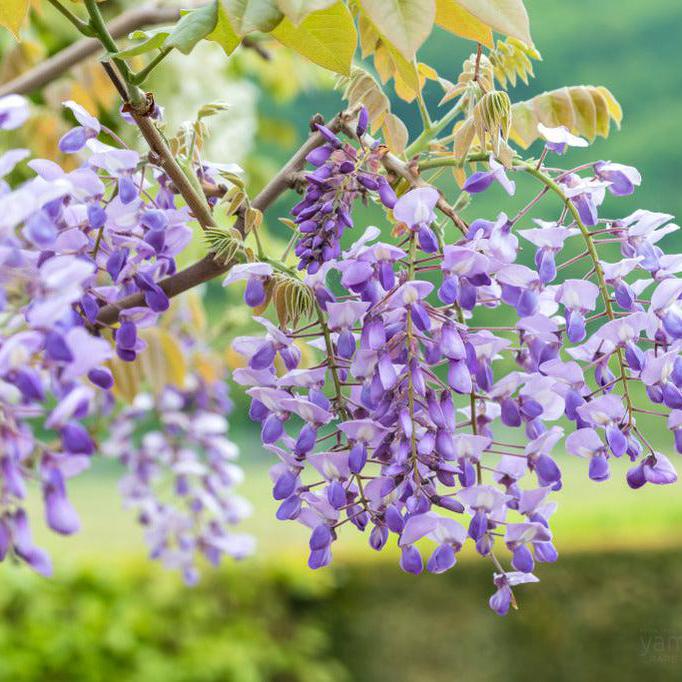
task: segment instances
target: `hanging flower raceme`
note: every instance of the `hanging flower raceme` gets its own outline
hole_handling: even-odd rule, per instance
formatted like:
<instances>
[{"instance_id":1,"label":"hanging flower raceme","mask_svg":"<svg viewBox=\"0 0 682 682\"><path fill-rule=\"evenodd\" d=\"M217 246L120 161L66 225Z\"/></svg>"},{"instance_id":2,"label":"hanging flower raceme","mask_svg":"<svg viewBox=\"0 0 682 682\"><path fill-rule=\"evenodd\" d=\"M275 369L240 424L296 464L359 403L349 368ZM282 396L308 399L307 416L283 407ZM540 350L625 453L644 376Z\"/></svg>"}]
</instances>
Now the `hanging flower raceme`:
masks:
<instances>
[{"instance_id":1,"label":"hanging flower raceme","mask_svg":"<svg viewBox=\"0 0 682 682\"><path fill-rule=\"evenodd\" d=\"M317 128L326 142L309 153L306 159L316 169L306 175L307 184L304 198L291 210L301 236L294 250L299 259L299 268L314 274L322 264L340 256L340 243L345 230L353 227L352 211L354 202L374 192L385 207L392 208L397 200L394 193L384 176L378 173L380 154L379 148L359 149L340 139L335 133L325 126L317 124ZM363 133L366 126L363 122L366 117L366 110L360 118L359 133Z\"/></svg>"},{"instance_id":2,"label":"hanging flower raceme","mask_svg":"<svg viewBox=\"0 0 682 682\"><path fill-rule=\"evenodd\" d=\"M137 329L155 323L159 312L168 309L168 299L156 281L175 270L175 257L191 239L188 210L170 205L161 206L148 194L142 160L134 150L108 146L97 139L103 129L100 123L76 102L66 103L80 124L61 139L60 147L64 153L82 153L83 164L69 173L50 160L32 159L25 164L36 175L14 188L4 179L0 179L0 466L3 475L0 490L0 560L11 553L42 573L50 573L50 558L31 541L30 521L23 507L29 480L37 480L42 490L47 525L56 532L70 535L80 528L78 516L67 496L67 480L88 468L92 457L98 450L90 425L93 414L109 414L114 402L110 391L114 381L108 362L115 356L130 362L146 347ZM101 307L141 291L145 305L120 312L120 322L110 330L94 330ZM16 129L28 118L28 103L23 97L11 96L0 100L0 129ZM27 150L11 150L0 157L0 175L5 178L30 155ZM161 171L147 165L149 174L159 176Z\"/></svg>"},{"instance_id":3,"label":"hanging flower raceme","mask_svg":"<svg viewBox=\"0 0 682 682\"><path fill-rule=\"evenodd\" d=\"M310 529L310 567L326 566L346 525L368 532L369 545L379 552L395 537L404 571L441 573L452 568L462 547L470 541L480 555L492 557L496 570L491 608L503 615L514 602L513 586L535 581L536 565L559 557L548 522L557 505L546 498L564 485L557 450L565 435L557 420L568 417L567 452L588 460L587 476L598 483L612 476L612 460L627 456L633 464L626 477L630 487L675 482L673 463L648 443L638 424L632 384L641 382L652 400L671 408L668 424L681 451L682 363L680 355L682 288L656 242L673 229L667 216L641 211L619 221L597 216L605 192L626 195L640 183L636 170L602 162L585 167L591 175L533 168L548 187L562 195L566 209L560 219L518 231L535 248L534 269L519 261L519 241L511 231L524 215L472 222L464 237L442 237L435 224L439 193L431 187L412 188L396 201L391 214L404 238L396 247L376 241L380 231L371 227L345 252L336 244L306 279L319 301L319 319L299 330L268 328L266 339L238 338L233 346L250 364L233 375L253 399L249 416L262 424L263 441L279 460L272 470L274 497L280 501L277 518L297 521ZM472 175L463 189L471 193L483 191L496 179L512 194L516 184L506 175L527 170L519 163L506 170L492 158L489 170ZM299 367L300 353L276 368L275 355L305 342L322 355L311 368ZM549 151L563 153L566 147L588 144L565 130L544 128ZM593 259L601 241L619 242L626 260L613 264ZM475 327L474 322L480 309L499 308L512 325ZM326 132L329 143L318 159L320 167L348 152L346 144ZM318 200L321 177L308 177L308 198L294 212ZM640 298L654 275L659 281L650 302ZM304 269L312 262L308 246L297 251ZM583 277L575 273L585 259L593 266ZM519 443L509 436L509 429L521 429ZM337 270L340 289L327 278ZM562 256L569 247L578 255ZM434 285L432 271L441 271Z\"/></svg>"},{"instance_id":4,"label":"hanging flower raceme","mask_svg":"<svg viewBox=\"0 0 682 682\"><path fill-rule=\"evenodd\" d=\"M243 480L243 471L235 464L238 448L228 437L227 413L232 409L223 382L208 383L195 374L186 380L187 388L166 387L158 396L142 393L112 421L109 438L103 445L104 454L120 460L128 471L119 484L125 507L136 510L138 522L143 526L151 558L161 561L167 568L180 570L188 584L195 584L199 577L197 559L200 555L216 566L224 555L240 559L252 553L255 543L251 536L233 532L231 528L250 514L250 505L233 491Z\"/></svg>"}]
</instances>

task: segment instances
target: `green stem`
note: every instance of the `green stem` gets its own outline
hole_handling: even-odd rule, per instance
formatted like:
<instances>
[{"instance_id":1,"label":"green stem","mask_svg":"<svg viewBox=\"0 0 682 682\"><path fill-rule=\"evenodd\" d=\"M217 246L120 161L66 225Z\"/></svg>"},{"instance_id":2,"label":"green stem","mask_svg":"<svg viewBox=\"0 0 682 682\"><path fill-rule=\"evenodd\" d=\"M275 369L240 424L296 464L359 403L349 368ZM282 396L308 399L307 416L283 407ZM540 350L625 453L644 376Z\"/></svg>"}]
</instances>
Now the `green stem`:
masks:
<instances>
[{"instance_id":1,"label":"green stem","mask_svg":"<svg viewBox=\"0 0 682 682\"><path fill-rule=\"evenodd\" d=\"M424 132L431 131L433 124L421 90L419 88L418 90L416 98L424 130ZM417 64L415 59L414 63L415 71L417 70Z\"/></svg>"},{"instance_id":2,"label":"green stem","mask_svg":"<svg viewBox=\"0 0 682 682\"><path fill-rule=\"evenodd\" d=\"M48 2L70 22L80 33L89 37L94 37L94 33L89 24L71 11L58 0L48 0Z\"/></svg>"},{"instance_id":3,"label":"green stem","mask_svg":"<svg viewBox=\"0 0 682 682\"><path fill-rule=\"evenodd\" d=\"M437 137L457 116L461 111L464 102L460 99L456 105L439 120L431 123L429 127L425 127L424 131L417 137L413 143L406 148L405 153L406 158L411 158L425 150L431 141Z\"/></svg>"},{"instance_id":4,"label":"green stem","mask_svg":"<svg viewBox=\"0 0 682 682\"><path fill-rule=\"evenodd\" d=\"M172 48L163 48L145 67L131 76L132 82L139 86L147 79L156 66L162 62L172 51Z\"/></svg>"},{"instance_id":5,"label":"green stem","mask_svg":"<svg viewBox=\"0 0 682 682\"><path fill-rule=\"evenodd\" d=\"M97 0L85 0L85 6L90 19L89 26L95 37L97 37L107 51L112 54L118 52L118 47L107 27L98 5ZM133 75L125 60L118 58L114 58L113 60L124 79L127 86L129 99L133 105L138 105L146 101L143 92L138 88L133 79Z\"/></svg>"}]
</instances>

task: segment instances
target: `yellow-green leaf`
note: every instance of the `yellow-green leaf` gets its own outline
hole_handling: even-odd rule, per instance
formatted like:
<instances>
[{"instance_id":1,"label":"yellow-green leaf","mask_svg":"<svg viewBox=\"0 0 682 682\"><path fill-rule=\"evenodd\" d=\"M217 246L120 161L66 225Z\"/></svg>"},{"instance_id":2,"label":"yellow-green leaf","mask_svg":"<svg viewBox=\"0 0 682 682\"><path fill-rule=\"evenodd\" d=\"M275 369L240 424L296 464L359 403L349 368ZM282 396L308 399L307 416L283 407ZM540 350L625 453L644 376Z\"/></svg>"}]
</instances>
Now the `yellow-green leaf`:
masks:
<instances>
[{"instance_id":1,"label":"yellow-green leaf","mask_svg":"<svg viewBox=\"0 0 682 682\"><path fill-rule=\"evenodd\" d=\"M217 11L217 21L214 29L210 34L206 36L206 39L217 43L222 47L227 56L231 55L234 50L238 47L241 41L239 35L236 33L224 8L222 2L219 1Z\"/></svg>"},{"instance_id":2,"label":"yellow-green leaf","mask_svg":"<svg viewBox=\"0 0 682 682\"><path fill-rule=\"evenodd\" d=\"M510 138L525 149L539 137L537 126L539 122L549 127L565 126L574 134L593 140L597 136L608 137L611 120L619 127L622 117L622 109L610 91L604 87L586 86L572 86L543 93L529 100L515 103L512 107L513 122L510 134Z\"/></svg>"},{"instance_id":3,"label":"yellow-green leaf","mask_svg":"<svg viewBox=\"0 0 682 682\"><path fill-rule=\"evenodd\" d=\"M491 48L493 47L493 38L491 28L457 3L456 0L436 0L436 12L435 23L441 27L458 36L481 43Z\"/></svg>"},{"instance_id":4,"label":"yellow-green leaf","mask_svg":"<svg viewBox=\"0 0 682 682\"><path fill-rule=\"evenodd\" d=\"M350 78L343 79L344 89L343 96L353 110L358 104L367 107L372 132L376 132L383 125L386 114L390 112L390 102L380 86L373 77L362 68L353 67Z\"/></svg>"},{"instance_id":5,"label":"yellow-green leaf","mask_svg":"<svg viewBox=\"0 0 682 682\"><path fill-rule=\"evenodd\" d=\"M411 62L405 59L400 52L389 43L387 43L386 47L391 57L395 71L394 78L398 79L398 76L408 88L416 93L421 90L421 85L419 76L415 62Z\"/></svg>"},{"instance_id":6,"label":"yellow-green leaf","mask_svg":"<svg viewBox=\"0 0 682 682\"><path fill-rule=\"evenodd\" d=\"M601 93L605 100L607 105L607 109L610 116L615 122L617 127L620 128L623 116L622 107L610 91L605 86L597 86L596 89Z\"/></svg>"},{"instance_id":7,"label":"yellow-green leaf","mask_svg":"<svg viewBox=\"0 0 682 682\"><path fill-rule=\"evenodd\" d=\"M296 26L297 26L311 13L326 9L335 4L336 0L277 0L277 4L282 13Z\"/></svg>"},{"instance_id":8,"label":"yellow-green leaf","mask_svg":"<svg viewBox=\"0 0 682 682\"><path fill-rule=\"evenodd\" d=\"M279 24L284 16L277 5L276 0L221 0L229 18L231 26L237 34L242 35L255 31L270 32Z\"/></svg>"},{"instance_id":9,"label":"yellow-green leaf","mask_svg":"<svg viewBox=\"0 0 682 682\"><path fill-rule=\"evenodd\" d=\"M30 0L0 0L0 25L9 29L16 38L19 39L19 31L27 14Z\"/></svg>"},{"instance_id":10,"label":"yellow-green leaf","mask_svg":"<svg viewBox=\"0 0 682 682\"><path fill-rule=\"evenodd\" d=\"M406 59L413 60L417 50L429 35L432 29L435 17L435 0L359 0L361 7L377 28L395 47Z\"/></svg>"},{"instance_id":11,"label":"yellow-green leaf","mask_svg":"<svg viewBox=\"0 0 682 682\"><path fill-rule=\"evenodd\" d=\"M382 129L385 141L390 150L397 154L402 154L408 142L408 131L404 123L398 117L389 112L385 117Z\"/></svg>"},{"instance_id":12,"label":"yellow-green leaf","mask_svg":"<svg viewBox=\"0 0 682 682\"><path fill-rule=\"evenodd\" d=\"M530 32L528 15L522 0L455 0L458 4L481 21L489 26L494 30L508 36L517 38L528 45L533 44Z\"/></svg>"},{"instance_id":13,"label":"yellow-green leaf","mask_svg":"<svg viewBox=\"0 0 682 682\"><path fill-rule=\"evenodd\" d=\"M317 64L337 73L348 76L357 44L357 34L352 16L343 1L339 1L330 8L314 12L306 17L297 28L286 16L272 32L272 36L284 45L292 49Z\"/></svg>"}]
</instances>

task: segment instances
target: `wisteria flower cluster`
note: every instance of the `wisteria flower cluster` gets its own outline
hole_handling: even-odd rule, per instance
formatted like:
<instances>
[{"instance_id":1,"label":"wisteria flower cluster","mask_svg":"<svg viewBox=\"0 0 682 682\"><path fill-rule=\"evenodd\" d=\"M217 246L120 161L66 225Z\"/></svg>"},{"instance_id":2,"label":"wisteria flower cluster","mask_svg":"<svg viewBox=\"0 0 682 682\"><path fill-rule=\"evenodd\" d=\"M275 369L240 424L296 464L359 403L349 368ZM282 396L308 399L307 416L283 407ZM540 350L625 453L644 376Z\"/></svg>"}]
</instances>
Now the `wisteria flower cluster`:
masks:
<instances>
[{"instance_id":1,"label":"wisteria flower cluster","mask_svg":"<svg viewBox=\"0 0 682 682\"><path fill-rule=\"evenodd\" d=\"M294 251L299 258L299 269L306 269L310 275L315 274L325 262L338 259L341 253L341 239L346 229L353 227L352 212L353 203L360 197L366 198L370 192L375 192L384 206L392 209L396 201L395 193L383 174L379 174L381 152L376 144L367 149L360 149L343 142L328 127L318 124L317 128L327 141L309 153L306 160L316 169L304 176L307 184L304 198L291 210L301 235ZM356 129L359 136L366 132L368 123L367 110L363 108Z\"/></svg>"},{"instance_id":2,"label":"wisteria flower cluster","mask_svg":"<svg viewBox=\"0 0 682 682\"><path fill-rule=\"evenodd\" d=\"M139 523L145 528L145 536L152 558L160 560L166 567L181 570L187 584L195 584L200 576L195 556L200 553L216 566L223 555L239 558L252 554L254 539L246 534L230 532L230 528L250 514L250 505L233 491L243 480L243 472L234 462L238 454L237 446L227 437L228 423L226 416L232 407L223 381L207 382L197 375L191 375L184 390L169 386L159 395L139 394L132 405L122 410L112 422L109 437L102 445L103 453L124 462L127 472L119 485L126 507L137 511Z\"/></svg>"},{"instance_id":3,"label":"wisteria flower cluster","mask_svg":"<svg viewBox=\"0 0 682 682\"><path fill-rule=\"evenodd\" d=\"M1 461L0 560L11 553L45 575L51 572L49 556L33 543L24 503L29 482L36 479L42 488L47 525L57 533L70 534L79 530L79 519L66 494L66 480L88 468L96 448L92 416L112 413L114 379L109 364L115 354L121 361L133 361L146 346L138 330L156 323L159 313L169 309L169 300L157 281L176 270L175 258L190 241L189 210L175 207L175 193L164 174L132 149L110 146L99 139L104 130L99 121L74 102L65 103L80 123L60 140L60 149L67 154L84 153L84 163L69 173L49 159L31 159L27 167L36 175L14 189L0 179L0 445ZM222 552L243 554L239 539L225 539L224 525L240 519L240 504L226 502L232 484L238 481L235 467L226 463L235 453L224 435L226 404L218 386L197 385L193 390L165 394L158 404L166 411L195 404L198 417L184 436L205 454L208 462L185 472L201 479L204 492L188 482L186 493L194 515L185 517L159 505L154 511L147 503L146 522L158 534L154 552L163 554L163 533L172 534L187 553L200 534L204 552L214 558ZM28 119L28 102L20 96L0 98L0 128L12 131ZM122 312L114 329L98 323L100 308L140 291L145 304ZM175 454L176 463L169 452L178 446L173 440L164 455L158 450L153 455L175 470L181 481L183 461L191 468L186 447ZM0 177L6 177L30 155L25 149L7 151L0 159ZM144 474L144 454L135 455L128 447L125 463L150 486L155 473L152 467ZM140 416L129 411L117 418L119 437L122 422ZM183 553L181 564L189 580L193 569ZM214 518L200 522L202 504ZM149 193L150 179L161 187L153 196ZM142 505L140 489L127 491ZM208 536L215 540L209 549Z\"/></svg>"},{"instance_id":4,"label":"wisteria flower cluster","mask_svg":"<svg viewBox=\"0 0 682 682\"><path fill-rule=\"evenodd\" d=\"M463 188L472 195L485 190L496 180L512 195L516 184L508 175L529 174L562 199L563 212L552 222L501 213L495 220L476 219L457 237L440 239L435 210L440 193L428 185L409 190L389 205L393 224L404 237L398 246L378 240L381 231L371 227L347 250L327 249L319 266L310 268L311 253L299 247L300 267L309 269L306 281L316 296L318 321L294 330L279 329L261 317L265 336L237 338L234 345L248 365L234 372L234 381L249 388L251 418L261 424L263 444L280 460L271 470L278 519L296 521L310 528L310 568L328 565L343 524L368 532L371 547L380 551L393 538L401 550L400 566L409 573L439 573L452 569L462 548L470 543L494 564L496 593L489 599L492 610L504 615L514 602L513 585L535 581L535 564L555 561L558 555L549 522L556 506L550 494L562 487L562 471L554 456L569 426L564 448L587 461L587 474L594 482L609 479L612 459L627 457L632 463L626 478L632 488L678 480L671 460L653 448L637 424L638 414L652 411L665 417L679 452L682 447L682 281L675 276L682 266L680 255L665 255L657 243L677 228L670 215L641 210L617 221L599 216L605 195L630 195L642 180L634 168L602 161L564 172L516 161L506 168L491 157L488 170L472 175ZM564 128L543 128L548 153L563 153L567 147L588 145ZM475 313L485 307L510 310L517 321L506 327L475 326ZM328 239L325 221L300 222L303 243ZM326 131L326 151L308 159L315 165L350 146ZM293 210L297 215L317 200L319 179L312 174L304 201ZM636 406L634 385L644 385L649 400L667 409L663 412ZM321 351L320 363L301 368L300 342ZM607 263L600 254L606 243L619 245L623 259ZM523 246L534 250L534 268L519 262ZM565 245L581 242L579 255L561 260ZM576 279L563 274L588 262L590 270ZM355 193L336 201L349 212ZM518 443L508 436L511 428L522 434Z\"/></svg>"}]
</instances>

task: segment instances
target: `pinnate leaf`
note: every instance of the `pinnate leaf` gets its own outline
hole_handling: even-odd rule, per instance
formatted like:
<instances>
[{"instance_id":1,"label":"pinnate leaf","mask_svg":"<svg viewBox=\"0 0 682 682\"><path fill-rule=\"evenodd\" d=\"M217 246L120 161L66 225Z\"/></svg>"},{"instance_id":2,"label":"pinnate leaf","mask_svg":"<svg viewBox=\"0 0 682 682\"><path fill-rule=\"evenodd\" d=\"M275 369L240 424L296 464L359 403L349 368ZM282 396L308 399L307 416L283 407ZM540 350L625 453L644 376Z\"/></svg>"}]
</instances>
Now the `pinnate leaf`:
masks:
<instances>
[{"instance_id":1,"label":"pinnate leaf","mask_svg":"<svg viewBox=\"0 0 682 682\"><path fill-rule=\"evenodd\" d=\"M513 120L510 136L512 140L524 148L530 146L539 136L537 126L539 122L549 127L565 126L574 134L593 140L597 136L608 137L611 120L619 127L622 120L622 110L612 93L602 86L571 86L543 93L529 100L515 103L512 107Z\"/></svg>"},{"instance_id":2,"label":"pinnate leaf","mask_svg":"<svg viewBox=\"0 0 682 682\"><path fill-rule=\"evenodd\" d=\"M518 78L522 80L524 84L528 84L529 77L534 77L533 65L531 59L541 60L541 55L535 48L527 46L516 38L509 38L505 41L498 41L496 47L488 54L488 58L494 69L495 78L504 90L507 86L507 82L515 86Z\"/></svg>"},{"instance_id":3,"label":"pinnate leaf","mask_svg":"<svg viewBox=\"0 0 682 682\"><path fill-rule=\"evenodd\" d=\"M407 59L412 60L419 48L431 32L435 18L435 0L360 0L360 5L368 17L387 40Z\"/></svg>"},{"instance_id":4,"label":"pinnate leaf","mask_svg":"<svg viewBox=\"0 0 682 682\"><path fill-rule=\"evenodd\" d=\"M322 67L343 75L350 75L351 66L357 43L357 34L353 18L343 1L339 1L330 7L310 14L297 26L286 16L272 32L272 36L284 45L292 49Z\"/></svg>"},{"instance_id":5,"label":"pinnate leaf","mask_svg":"<svg viewBox=\"0 0 682 682\"><path fill-rule=\"evenodd\" d=\"M491 27L465 9L455 0L436 0L436 10L435 23L441 27L458 36L478 42L489 47L493 47L493 39Z\"/></svg>"},{"instance_id":6,"label":"pinnate leaf","mask_svg":"<svg viewBox=\"0 0 682 682\"><path fill-rule=\"evenodd\" d=\"M530 32L528 15L522 0L455 0L457 4L494 30L505 35L519 39L527 45L533 44Z\"/></svg>"},{"instance_id":7,"label":"pinnate leaf","mask_svg":"<svg viewBox=\"0 0 682 682\"><path fill-rule=\"evenodd\" d=\"M378 131L383 124L386 114L390 112L390 102L378 83L370 74L360 67L356 67L352 69L350 78L341 80L344 86L343 98L347 100L350 109L356 108L359 104L365 106L368 112L372 132Z\"/></svg>"},{"instance_id":8,"label":"pinnate leaf","mask_svg":"<svg viewBox=\"0 0 682 682\"><path fill-rule=\"evenodd\" d=\"M387 146L394 152L399 154L403 152L408 140L408 131L400 119L391 113L390 102L377 81L362 68L353 67L350 78L340 80L344 87L343 97L349 103L349 108L353 109L361 105L367 108L371 131L375 132L381 129Z\"/></svg>"}]
</instances>

